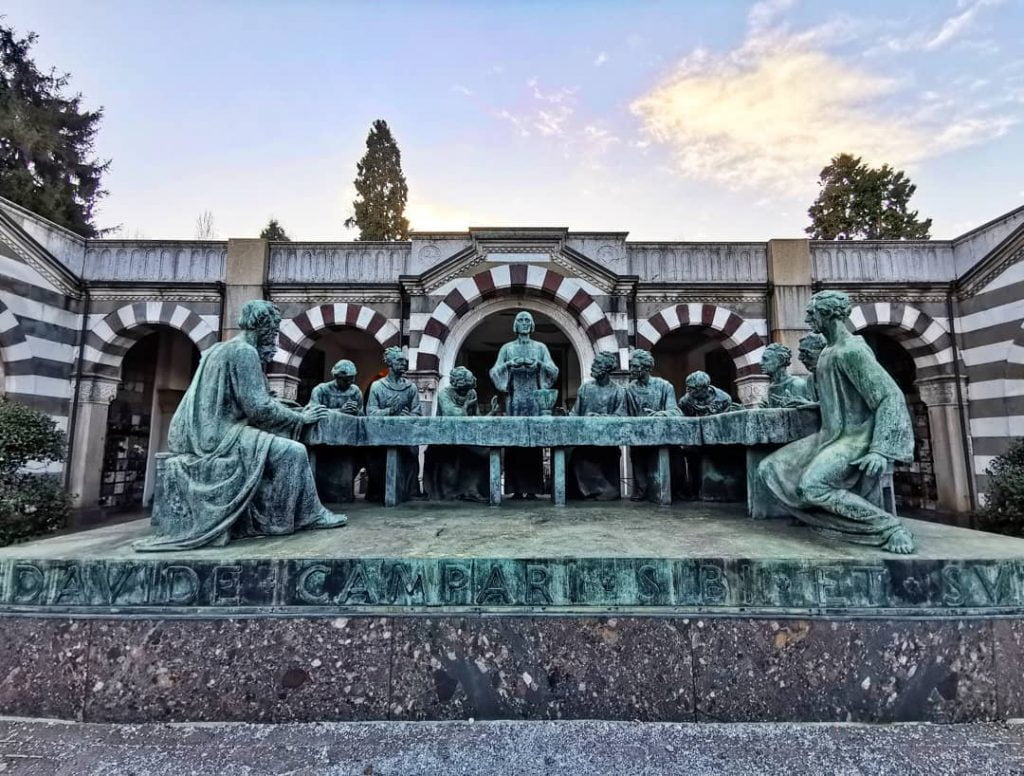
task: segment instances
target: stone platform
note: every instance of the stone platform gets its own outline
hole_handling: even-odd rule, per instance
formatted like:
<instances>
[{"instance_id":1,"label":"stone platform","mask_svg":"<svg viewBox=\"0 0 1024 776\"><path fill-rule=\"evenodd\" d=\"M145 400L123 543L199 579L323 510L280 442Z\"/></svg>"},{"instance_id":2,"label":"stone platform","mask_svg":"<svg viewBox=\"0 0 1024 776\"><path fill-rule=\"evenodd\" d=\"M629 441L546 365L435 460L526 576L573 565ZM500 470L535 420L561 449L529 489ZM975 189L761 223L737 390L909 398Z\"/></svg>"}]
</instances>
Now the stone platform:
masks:
<instances>
[{"instance_id":1,"label":"stone platform","mask_svg":"<svg viewBox=\"0 0 1024 776\"><path fill-rule=\"evenodd\" d=\"M135 555L129 545L149 528L144 520L0 549L0 714L108 721L201 720L296 721L364 719L565 718L688 720L976 721L1024 716L1024 541L912 520L920 553L901 558L824 539L786 520L749 521L740 506L589 504L558 508L544 502L518 502L501 507L416 503L389 509L355 504L347 528L180 553Z\"/></svg>"}]
</instances>

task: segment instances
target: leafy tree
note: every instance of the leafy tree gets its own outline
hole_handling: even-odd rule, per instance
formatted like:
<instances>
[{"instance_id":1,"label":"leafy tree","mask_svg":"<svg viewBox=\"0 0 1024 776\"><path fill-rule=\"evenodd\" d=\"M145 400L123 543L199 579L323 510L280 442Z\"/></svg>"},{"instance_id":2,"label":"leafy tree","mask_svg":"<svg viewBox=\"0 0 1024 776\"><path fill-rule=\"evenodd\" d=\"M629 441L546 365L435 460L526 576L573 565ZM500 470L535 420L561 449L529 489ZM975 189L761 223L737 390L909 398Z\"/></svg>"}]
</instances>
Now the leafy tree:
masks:
<instances>
[{"instance_id":1,"label":"leafy tree","mask_svg":"<svg viewBox=\"0 0 1024 776\"><path fill-rule=\"evenodd\" d=\"M834 240L857 239L928 239L932 219L918 220L918 211L909 209L909 201L917 187L900 171L896 171L886 164L879 168L868 167L860 158L844 153L833 158L828 166L822 169L819 178L820 193L808 211L812 224L804 231L814 239Z\"/></svg>"},{"instance_id":2,"label":"leafy tree","mask_svg":"<svg viewBox=\"0 0 1024 776\"><path fill-rule=\"evenodd\" d=\"M408 188L401 167L401 153L385 120L375 120L366 140L367 151L357 165L357 176L354 182L358 197L353 203L354 215L345 221L345 227L359 227L359 240L396 240L408 238L409 223L404 214L408 193Z\"/></svg>"},{"instance_id":3,"label":"leafy tree","mask_svg":"<svg viewBox=\"0 0 1024 776\"><path fill-rule=\"evenodd\" d=\"M31 462L42 464L64 460L65 436L48 416L36 410L0 397L0 546L61 528L66 524L69 506L69 500L58 477L33 472Z\"/></svg>"},{"instance_id":4,"label":"leafy tree","mask_svg":"<svg viewBox=\"0 0 1024 776\"><path fill-rule=\"evenodd\" d=\"M1024 440L1018 439L1010 447L1007 452L994 458L986 471L989 478L985 505L978 514L980 529L1015 536L1024 536Z\"/></svg>"},{"instance_id":5,"label":"leafy tree","mask_svg":"<svg viewBox=\"0 0 1024 776\"><path fill-rule=\"evenodd\" d=\"M271 218L266 226L259 235L261 239L273 241L291 241L286 232L276 219Z\"/></svg>"},{"instance_id":6,"label":"leafy tree","mask_svg":"<svg viewBox=\"0 0 1024 776\"><path fill-rule=\"evenodd\" d=\"M95 137L103 110L87 111L81 108L81 94L65 95L71 76L54 71L40 72L29 53L37 37L33 32L19 39L12 28L0 24L0 195L86 237L96 237L101 231L94 226L94 206L106 193L101 187L101 178L109 166L109 161L100 161L91 156Z\"/></svg>"}]
</instances>

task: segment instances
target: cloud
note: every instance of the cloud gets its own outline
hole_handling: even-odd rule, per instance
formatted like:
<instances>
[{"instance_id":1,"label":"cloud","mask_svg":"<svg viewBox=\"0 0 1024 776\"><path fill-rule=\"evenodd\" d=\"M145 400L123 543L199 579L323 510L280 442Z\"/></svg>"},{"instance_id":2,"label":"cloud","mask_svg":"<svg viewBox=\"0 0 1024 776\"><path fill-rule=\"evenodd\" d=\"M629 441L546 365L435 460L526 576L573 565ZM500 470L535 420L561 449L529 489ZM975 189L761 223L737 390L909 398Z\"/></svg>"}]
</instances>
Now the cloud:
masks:
<instances>
[{"instance_id":1,"label":"cloud","mask_svg":"<svg viewBox=\"0 0 1024 776\"><path fill-rule=\"evenodd\" d=\"M468 97L474 95L473 91L467 87L461 84L454 84L451 88L452 91L463 95Z\"/></svg>"},{"instance_id":2,"label":"cloud","mask_svg":"<svg viewBox=\"0 0 1024 776\"><path fill-rule=\"evenodd\" d=\"M899 52L916 50L933 51L941 48L963 36L972 26L977 16L984 8L1001 5L1005 0L960 0L957 6L963 10L945 19L937 30L916 32L903 38L889 39L886 44L891 50Z\"/></svg>"},{"instance_id":3,"label":"cloud","mask_svg":"<svg viewBox=\"0 0 1024 776\"><path fill-rule=\"evenodd\" d=\"M609 59L609 55L605 51L601 51L595 58L593 62L593 67L600 67L606 63Z\"/></svg>"},{"instance_id":4,"label":"cloud","mask_svg":"<svg viewBox=\"0 0 1024 776\"><path fill-rule=\"evenodd\" d=\"M670 148L679 173L688 178L717 182L732 188L761 188L787 194L805 194L814 187L819 170L837 153L852 152L875 164L885 162L898 166L1004 134L1016 118L958 104L956 97L935 94L930 98L904 94L909 80L906 70L898 78L879 76L830 53L825 46L830 37L822 31L835 23L796 32L781 24L772 25L790 3L778 0L756 5L749 14L747 36L738 48L720 55L701 48L684 57L672 74L631 104L631 110L641 120L645 136Z\"/></svg>"}]
</instances>

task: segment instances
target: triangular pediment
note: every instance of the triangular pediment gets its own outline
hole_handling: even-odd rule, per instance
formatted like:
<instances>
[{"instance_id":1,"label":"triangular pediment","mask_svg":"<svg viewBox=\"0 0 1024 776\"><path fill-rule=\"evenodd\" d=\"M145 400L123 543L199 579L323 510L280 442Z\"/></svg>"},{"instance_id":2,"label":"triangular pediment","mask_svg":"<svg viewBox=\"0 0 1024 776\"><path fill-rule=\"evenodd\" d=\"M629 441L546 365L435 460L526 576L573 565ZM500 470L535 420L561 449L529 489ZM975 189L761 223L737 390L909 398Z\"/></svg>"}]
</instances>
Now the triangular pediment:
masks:
<instances>
[{"instance_id":1,"label":"triangular pediment","mask_svg":"<svg viewBox=\"0 0 1024 776\"><path fill-rule=\"evenodd\" d=\"M38 277L38 284L51 290L74 297L80 295L80 281L65 266L47 251L32 237L0 206L0 241L14 260L24 264L29 273Z\"/></svg>"},{"instance_id":2,"label":"triangular pediment","mask_svg":"<svg viewBox=\"0 0 1024 776\"><path fill-rule=\"evenodd\" d=\"M957 283L961 296L971 296L983 292L1010 268L1024 262L1024 223L1021 223L984 256L980 261L961 277Z\"/></svg>"},{"instance_id":3,"label":"triangular pediment","mask_svg":"<svg viewBox=\"0 0 1024 776\"><path fill-rule=\"evenodd\" d=\"M468 235L463 232L459 250L417 275L404 276L400 279L410 292L429 294L455 279L472 276L497 266L513 264L530 264L553 270L565 276L584 279L605 293L617 292L623 281L631 280L615 273L570 243L580 243L566 228L498 228L483 227L470 229ZM624 244L625 234L608 234L609 239ZM419 239L430 240L432 235L413 235L414 244Z\"/></svg>"}]
</instances>

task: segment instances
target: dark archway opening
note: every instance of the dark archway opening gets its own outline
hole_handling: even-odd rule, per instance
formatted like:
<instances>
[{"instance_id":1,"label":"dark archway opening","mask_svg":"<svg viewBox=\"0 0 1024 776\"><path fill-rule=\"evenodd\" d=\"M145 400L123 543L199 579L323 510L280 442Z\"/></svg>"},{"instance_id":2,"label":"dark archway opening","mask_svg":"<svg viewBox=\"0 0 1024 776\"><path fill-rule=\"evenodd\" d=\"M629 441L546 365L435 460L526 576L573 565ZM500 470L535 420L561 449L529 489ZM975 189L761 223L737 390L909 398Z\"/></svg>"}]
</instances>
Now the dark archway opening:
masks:
<instances>
[{"instance_id":1,"label":"dark archway opening","mask_svg":"<svg viewBox=\"0 0 1024 776\"><path fill-rule=\"evenodd\" d=\"M510 309L491 313L469 335L463 343L456 357L456 365L466 367L476 376L479 402L482 411L487 412L492 397L498 395L489 377L489 370L493 367L501 346L514 338L513 321L520 309ZM559 367L559 376L554 386L558 391L557 407L563 407L568 411L574 405L582 378L579 359L568 337L554 321L543 313L530 310L536 325L532 338L548 346L553 361Z\"/></svg>"},{"instance_id":2,"label":"dark archway opening","mask_svg":"<svg viewBox=\"0 0 1024 776\"><path fill-rule=\"evenodd\" d=\"M678 399L685 390L685 378L693 372L700 370L708 373L713 384L730 394L734 400L738 400L735 384L736 370L733 360L724 347L725 337L715 330L704 327L686 326L669 333L656 343L652 351L655 361L654 375L667 380L673 385Z\"/></svg>"},{"instance_id":3,"label":"dark archway opening","mask_svg":"<svg viewBox=\"0 0 1024 776\"><path fill-rule=\"evenodd\" d=\"M136 342L123 359L117 396L109 406L101 472L99 505L103 507L131 508L149 503L152 498L154 482L154 455L165 447L171 419L185 392L198 365L199 351L191 340L178 330L167 327L159 327Z\"/></svg>"},{"instance_id":4,"label":"dark archway opening","mask_svg":"<svg viewBox=\"0 0 1024 776\"><path fill-rule=\"evenodd\" d=\"M907 464L896 464L894 471L894 487L897 507L933 510L937 508L937 498L927 406L920 399L916 385L916 365L906 350L898 340L894 339L891 331L881 327L875 327L859 332L873 350L879 362L894 379L904 394L913 425L915 441L914 462Z\"/></svg>"},{"instance_id":5,"label":"dark archway opening","mask_svg":"<svg viewBox=\"0 0 1024 776\"><path fill-rule=\"evenodd\" d=\"M355 364L358 374L356 381L364 396L364 401L370 385L374 380L387 373L383 362L383 347L373 336L362 330L350 327L335 327L323 332L304 356L299 367L299 383L296 400L301 404L307 403L314 387L318 384L332 379L330 372L336 362L347 358Z\"/></svg>"}]
</instances>

